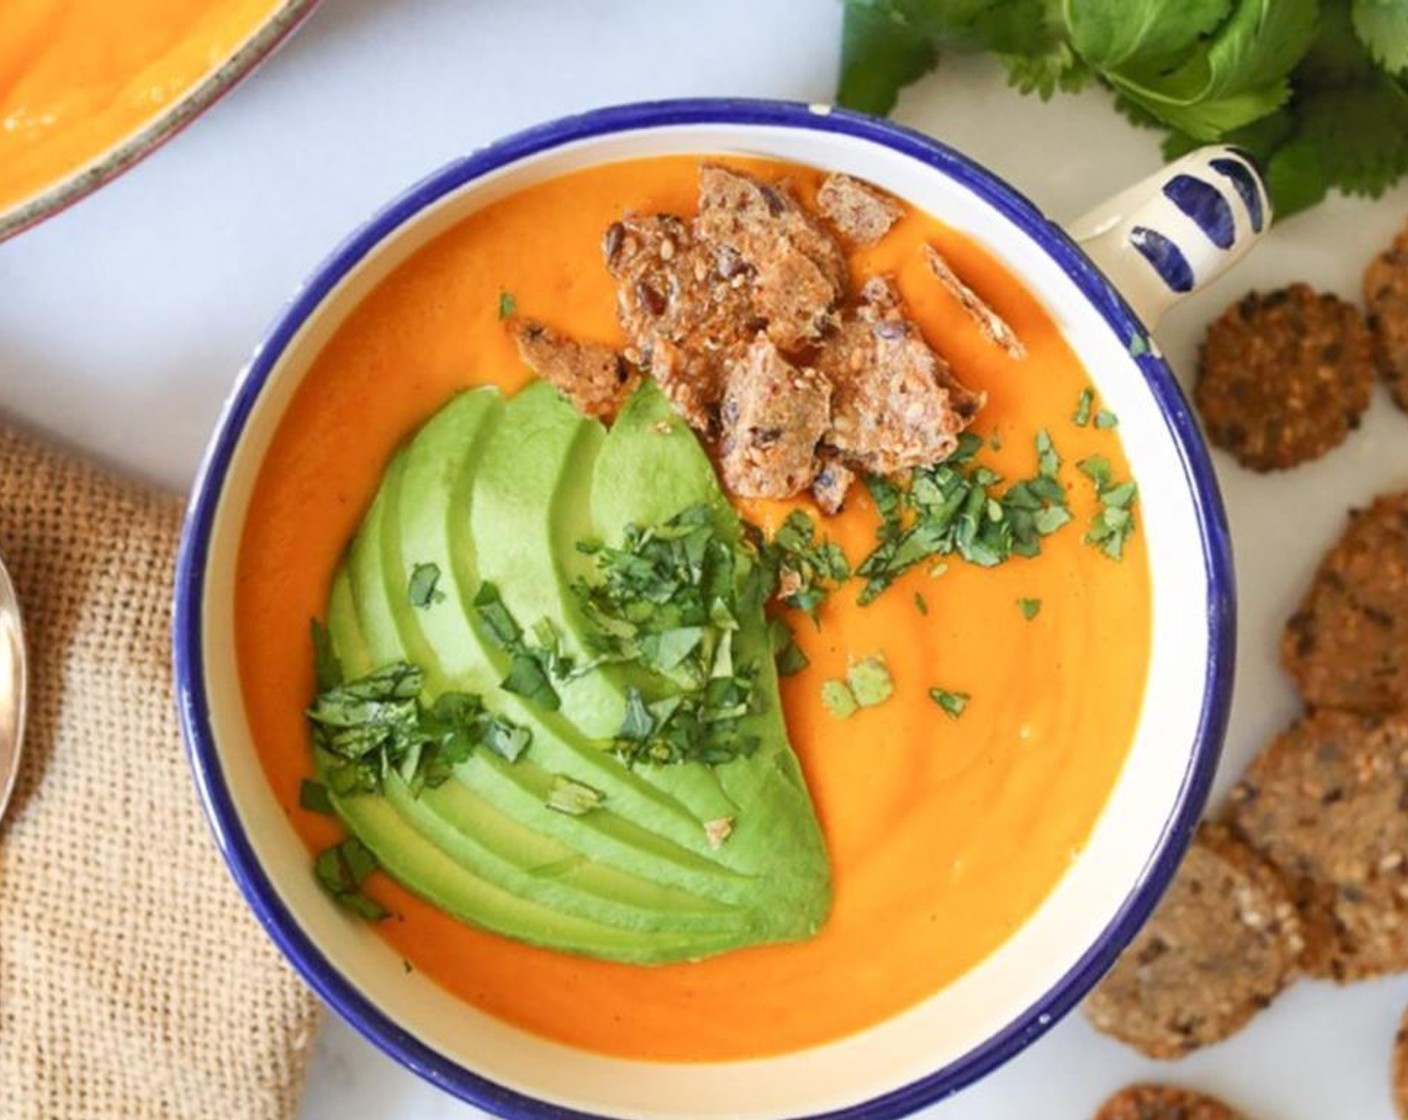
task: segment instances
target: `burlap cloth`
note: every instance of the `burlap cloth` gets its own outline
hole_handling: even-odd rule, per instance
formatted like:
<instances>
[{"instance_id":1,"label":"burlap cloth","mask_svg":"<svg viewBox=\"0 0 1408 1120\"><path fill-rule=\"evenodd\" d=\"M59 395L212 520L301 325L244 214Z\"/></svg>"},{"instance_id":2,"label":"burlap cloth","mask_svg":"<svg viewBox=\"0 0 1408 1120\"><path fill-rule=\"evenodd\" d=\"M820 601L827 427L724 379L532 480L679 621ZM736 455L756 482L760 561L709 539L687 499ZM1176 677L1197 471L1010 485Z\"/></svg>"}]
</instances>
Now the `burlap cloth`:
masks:
<instances>
[{"instance_id":1,"label":"burlap cloth","mask_svg":"<svg viewBox=\"0 0 1408 1120\"><path fill-rule=\"evenodd\" d=\"M0 550L15 580L25 613L31 675L27 752L14 801L0 829L0 1116L5 1120L139 1120L146 1118L283 1119L295 1115L315 1022L315 1003L246 910L214 846L185 763L176 720L170 669L170 602L180 507L175 500L105 474L0 424Z\"/></svg>"}]
</instances>

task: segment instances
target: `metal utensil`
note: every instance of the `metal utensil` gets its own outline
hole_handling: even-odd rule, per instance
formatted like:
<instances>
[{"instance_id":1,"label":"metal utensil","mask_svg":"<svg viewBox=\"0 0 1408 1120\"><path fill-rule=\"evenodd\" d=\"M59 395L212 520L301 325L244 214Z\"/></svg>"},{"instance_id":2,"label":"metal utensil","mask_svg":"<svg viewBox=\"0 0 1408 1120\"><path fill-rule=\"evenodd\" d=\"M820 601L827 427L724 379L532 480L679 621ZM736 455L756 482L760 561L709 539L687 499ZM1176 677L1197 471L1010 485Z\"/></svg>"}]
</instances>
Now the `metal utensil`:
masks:
<instances>
[{"instance_id":1,"label":"metal utensil","mask_svg":"<svg viewBox=\"0 0 1408 1120\"><path fill-rule=\"evenodd\" d=\"M4 563L0 560L0 820L4 815L16 783L21 761L26 703L26 652L23 639L23 629L18 597Z\"/></svg>"}]
</instances>

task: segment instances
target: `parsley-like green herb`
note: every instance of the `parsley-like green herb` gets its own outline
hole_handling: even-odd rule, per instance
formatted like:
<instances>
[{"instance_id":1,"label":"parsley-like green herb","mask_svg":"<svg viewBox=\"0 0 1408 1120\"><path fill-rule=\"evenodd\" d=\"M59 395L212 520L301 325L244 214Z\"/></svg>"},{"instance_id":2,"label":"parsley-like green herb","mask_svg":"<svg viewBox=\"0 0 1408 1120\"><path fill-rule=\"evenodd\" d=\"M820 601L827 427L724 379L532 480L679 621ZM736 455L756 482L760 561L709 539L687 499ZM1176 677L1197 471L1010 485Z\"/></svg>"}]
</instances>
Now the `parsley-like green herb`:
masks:
<instances>
[{"instance_id":1,"label":"parsley-like green herb","mask_svg":"<svg viewBox=\"0 0 1408 1120\"><path fill-rule=\"evenodd\" d=\"M776 575L779 596L785 605L805 612L816 622L819 607L831 590L850 577L851 569L845 554L836 543L818 539L814 522L804 510L795 510L788 515L771 540L764 543L761 549L762 560Z\"/></svg>"},{"instance_id":2,"label":"parsley-like green herb","mask_svg":"<svg viewBox=\"0 0 1408 1120\"><path fill-rule=\"evenodd\" d=\"M929 697L947 714L952 718L957 719L963 714L971 698L969 694L934 687L929 689Z\"/></svg>"},{"instance_id":3,"label":"parsley-like green herb","mask_svg":"<svg viewBox=\"0 0 1408 1120\"><path fill-rule=\"evenodd\" d=\"M1148 342L1143 334L1136 331L1130 338L1127 349L1129 354L1132 358L1136 358L1146 355L1151 351Z\"/></svg>"},{"instance_id":4,"label":"parsley-like green herb","mask_svg":"<svg viewBox=\"0 0 1408 1120\"><path fill-rule=\"evenodd\" d=\"M602 792L584 784L560 775L555 775L545 803L548 808L564 814L580 816L600 807L606 797Z\"/></svg>"},{"instance_id":5,"label":"parsley-like green herb","mask_svg":"<svg viewBox=\"0 0 1408 1120\"><path fill-rule=\"evenodd\" d=\"M319 853L314 862L314 875L321 887L343 907L370 922L380 922L389 916L389 912L363 893L362 886L378 865L375 855L356 837L349 838Z\"/></svg>"},{"instance_id":6,"label":"parsley-like green herb","mask_svg":"<svg viewBox=\"0 0 1408 1120\"><path fill-rule=\"evenodd\" d=\"M1096 455L1080 461L1077 466L1093 483L1101 506L1084 538L1085 542L1099 548L1112 559L1121 560L1126 541L1136 528L1131 506L1137 497L1137 485L1132 481L1116 482L1111 464L1105 457Z\"/></svg>"},{"instance_id":7,"label":"parsley-like green herb","mask_svg":"<svg viewBox=\"0 0 1408 1120\"><path fill-rule=\"evenodd\" d=\"M1119 421L1115 413L1107 409L1101 409L1096 414L1094 420L1094 425L1097 429L1104 430L1109 430L1118 427Z\"/></svg>"},{"instance_id":8,"label":"parsley-like green herb","mask_svg":"<svg viewBox=\"0 0 1408 1120\"><path fill-rule=\"evenodd\" d=\"M821 685L820 698L824 709L834 718L838 720L849 718L858 710L859 706L856 698L847 684L836 679L828 679Z\"/></svg>"},{"instance_id":9,"label":"parsley-like green herb","mask_svg":"<svg viewBox=\"0 0 1408 1120\"><path fill-rule=\"evenodd\" d=\"M434 563L417 563L413 568L408 583L408 595L411 605L418 609L427 609L434 604L445 600L445 593L437 589L441 574L439 567Z\"/></svg>"},{"instance_id":10,"label":"parsley-like green herb","mask_svg":"<svg viewBox=\"0 0 1408 1120\"><path fill-rule=\"evenodd\" d=\"M855 662L848 667L846 675L846 684L857 705L863 708L875 707L883 703L893 695L894 683L883 655L875 654Z\"/></svg>"},{"instance_id":11,"label":"parsley-like green herb","mask_svg":"<svg viewBox=\"0 0 1408 1120\"><path fill-rule=\"evenodd\" d=\"M1165 153L1170 158L1210 141L1225 141L1248 149L1264 168L1278 219L1319 202L1332 189L1376 196L1408 172L1408 11L1399 0L1070 0L847 0L838 101L876 114L890 111L901 88L930 70L946 52L981 50L996 54L1017 89L1045 98L1098 81L1116 93L1116 107L1137 124L1166 130Z\"/></svg>"},{"instance_id":12,"label":"parsley-like green herb","mask_svg":"<svg viewBox=\"0 0 1408 1120\"><path fill-rule=\"evenodd\" d=\"M530 744L531 732L486 709L480 697L461 692L444 692L428 707L421 701L425 674L408 662L395 662L356 679L320 690L307 711L315 746L324 753L323 778L335 794L378 791L389 773L396 773L415 792L442 784L476 746L483 746L514 762Z\"/></svg>"},{"instance_id":13,"label":"parsley-like green herb","mask_svg":"<svg viewBox=\"0 0 1408 1120\"><path fill-rule=\"evenodd\" d=\"M341 665L335 653L328 630L317 618L310 619L310 632L314 655L315 684L319 691L330 689L342 683L343 677Z\"/></svg>"},{"instance_id":14,"label":"parsley-like green herb","mask_svg":"<svg viewBox=\"0 0 1408 1120\"><path fill-rule=\"evenodd\" d=\"M1042 600L1038 598L1021 598L1016 601L1023 616L1029 621L1035 619L1041 610Z\"/></svg>"},{"instance_id":15,"label":"parsley-like green herb","mask_svg":"<svg viewBox=\"0 0 1408 1120\"><path fill-rule=\"evenodd\" d=\"M916 591L914 597L915 605L921 615L927 616L929 612L927 600L921 592Z\"/></svg>"},{"instance_id":16,"label":"parsley-like green herb","mask_svg":"<svg viewBox=\"0 0 1408 1120\"><path fill-rule=\"evenodd\" d=\"M549 621L543 619L533 632L537 644L529 644L522 628L505 605L497 586L490 581L483 581L472 604L481 632L486 640L510 656L509 671L499 685L504 690L521 696L541 710L557 711L562 703L552 678L565 679L571 675L574 665L561 652L560 637Z\"/></svg>"},{"instance_id":17,"label":"parsley-like green herb","mask_svg":"<svg viewBox=\"0 0 1408 1120\"><path fill-rule=\"evenodd\" d=\"M1072 418L1073 423L1079 427L1086 427L1090 421L1094 398L1094 392L1088 387L1081 390L1077 406Z\"/></svg>"},{"instance_id":18,"label":"parsley-like green herb","mask_svg":"<svg viewBox=\"0 0 1408 1120\"><path fill-rule=\"evenodd\" d=\"M516 313L517 309L516 300L512 293L501 289L498 300L498 318L502 321L512 318Z\"/></svg>"},{"instance_id":19,"label":"parsley-like green herb","mask_svg":"<svg viewBox=\"0 0 1408 1120\"><path fill-rule=\"evenodd\" d=\"M914 470L909 488L903 490L888 480L867 480L883 521L877 533L877 545L855 570L867 580L858 602L868 604L909 569L932 558L956 553L969 562L988 568L1005 562L1013 556L1034 557L1042 551L1040 541L1071 520L1065 488L1059 480L1060 457L1049 434L1043 430L1035 437L1039 472L1032 478L1015 482L999 495L997 488L1002 479L995 471L972 461L983 441L966 432L953 455L940 464Z\"/></svg>"},{"instance_id":20,"label":"parsley-like green herb","mask_svg":"<svg viewBox=\"0 0 1408 1120\"><path fill-rule=\"evenodd\" d=\"M599 579L573 588L594 630L586 643L595 663L629 663L646 672L649 680L628 691L625 716L613 742L617 755L628 764L695 761L714 764L752 753L758 743L757 736L746 733L740 720L753 708L757 666L735 664L734 639L743 609L759 609L767 595L770 576L765 565L745 555L744 546L719 531L712 507L701 504L689 507L662 524L650 527L628 526L620 547L584 542L577 547L594 558ZM787 657L789 667L804 659L799 651Z\"/></svg>"},{"instance_id":21,"label":"parsley-like green herb","mask_svg":"<svg viewBox=\"0 0 1408 1120\"><path fill-rule=\"evenodd\" d=\"M327 816L335 816L335 809L329 797L327 788L320 782L310 779L304 779L300 782L299 793L299 806L307 811Z\"/></svg>"},{"instance_id":22,"label":"parsley-like green herb","mask_svg":"<svg viewBox=\"0 0 1408 1120\"><path fill-rule=\"evenodd\" d=\"M781 618L773 618L769 624L769 629L777 671L780 676L790 676L802 672L810 663L809 659L797 643L791 627Z\"/></svg>"}]
</instances>

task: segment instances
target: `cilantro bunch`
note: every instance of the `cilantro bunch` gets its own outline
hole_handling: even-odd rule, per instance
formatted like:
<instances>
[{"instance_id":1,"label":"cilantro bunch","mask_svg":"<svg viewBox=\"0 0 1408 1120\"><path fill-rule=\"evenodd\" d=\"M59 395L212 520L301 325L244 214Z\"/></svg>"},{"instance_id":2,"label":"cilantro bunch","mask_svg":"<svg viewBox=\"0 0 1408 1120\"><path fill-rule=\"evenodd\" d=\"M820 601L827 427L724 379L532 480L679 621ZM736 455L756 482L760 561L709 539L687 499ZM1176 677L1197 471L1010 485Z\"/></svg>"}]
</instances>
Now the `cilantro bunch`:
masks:
<instances>
[{"instance_id":1,"label":"cilantro bunch","mask_svg":"<svg viewBox=\"0 0 1408 1120\"><path fill-rule=\"evenodd\" d=\"M1238 143L1260 161L1279 217L1321 202L1330 189L1376 197L1408 171L1408 0L847 0L839 99L842 105L877 113L889 112L902 88L936 66L944 51L987 51L997 54L1016 89L1045 98L1098 81L1114 92L1118 108L1136 124L1166 130L1165 153L1170 159L1207 142Z\"/></svg>"}]
</instances>

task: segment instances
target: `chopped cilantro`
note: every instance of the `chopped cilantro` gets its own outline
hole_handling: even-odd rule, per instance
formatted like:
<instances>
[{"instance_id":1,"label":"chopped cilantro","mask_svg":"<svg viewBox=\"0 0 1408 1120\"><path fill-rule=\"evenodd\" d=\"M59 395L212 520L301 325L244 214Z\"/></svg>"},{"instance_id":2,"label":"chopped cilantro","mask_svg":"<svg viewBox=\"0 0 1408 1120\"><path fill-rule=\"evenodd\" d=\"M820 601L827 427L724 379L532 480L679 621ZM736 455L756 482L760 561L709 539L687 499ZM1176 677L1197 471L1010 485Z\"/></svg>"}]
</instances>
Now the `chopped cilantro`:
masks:
<instances>
[{"instance_id":1,"label":"chopped cilantro","mask_svg":"<svg viewBox=\"0 0 1408 1120\"><path fill-rule=\"evenodd\" d=\"M828 678L821 686L820 697L823 707L833 718L840 720L848 718L856 712L859 706L856 698L849 687L844 682Z\"/></svg>"},{"instance_id":2,"label":"chopped cilantro","mask_svg":"<svg viewBox=\"0 0 1408 1120\"><path fill-rule=\"evenodd\" d=\"M584 784L560 775L555 775L545 802L547 808L562 813L576 816L583 815L599 807L605 798L602 792Z\"/></svg>"},{"instance_id":3,"label":"chopped cilantro","mask_svg":"<svg viewBox=\"0 0 1408 1120\"><path fill-rule=\"evenodd\" d=\"M890 698L894 690L894 683L883 655L874 654L850 665L846 674L846 683L857 705L863 708L878 706Z\"/></svg>"},{"instance_id":4,"label":"chopped cilantro","mask_svg":"<svg viewBox=\"0 0 1408 1120\"><path fill-rule=\"evenodd\" d=\"M1133 481L1120 483L1115 480L1109 459L1096 455L1081 461L1077 466L1092 482L1101 506L1084 538L1085 543L1099 548L1112 559L1121 560L1126 542L1135 529L1135 520L1130 508L1137 497L1137 487Z\"/></svg>"},{"instance_id":5,"label":"chopped cilantro","mask_svg":"<svg viewBox=\"0 0 1408 1120\"><path fill-rule=\"evenodd\" d=\"M1038 475L1014 483L998 494L999 474L972 460L982 441L966 433L954 454L942 463L913 471L910 486L904 490L886 480L868 480L882 518L876 546L855 570L867 581L858 602L869 603L909 569L932 558L956 553L969 562L984 567L999 565L1014 556L1034 557L1041 552L1040 540L1071 520L1064 486L1059 480L1060 457L1048 432L1042 431L1036 437Z\"/></svg>"},{"instance_id":6,"label":"chopped cilantro","mask_svg":"<svg viewBox=\"0 0 1408 1120\"><path fill-rule=\"evenodd\" d=\"M314 862L314 875L321 887L341 905L369 922L378 922L390 916L386 910L362 892L364 883L378 865L375 855L356 837L349 838L319 853Z\"/></svg>"},{"instance_id":7,"label":"chopped cilantro","mask_svg":"<svg viewBox=\"0 0 1408 1120\"><path fill-rule=\"evenodd\" d=\"M914 597L915 605L921 615L927 616L929 612L928 602L920 591L916 591Z\"/></svg>"},{"instance_id":8,"label":"chopped cilantro","mask_svg":"<svg viewBox=\"0 0 1408 1120\"><path fill-rule=\"evenodd\" d=\"M552 679L567 679L573 674L574 665L561 652L559 635L550 620L542 619L534 629L535 644L529 644L520 625L507 608L496 585L488 580L482 582L472 604L481 632L488 642L510 655L509 671L499 685L503 690L522 696L534 706L547 711L557 711L562 703Z\"/></svg>"},{"instance_id":9,"label":"chopped cilantro","mask_svg":"<svg viewBox=\"0 0 1408 1120\"><path fill-rule=\"evenodd\" d=\"M836 543L817 539L815 523L804 510L795 510L788 515L771 540L764 543L761 550L763 560L776 574L779 596L785 605L806 612L815 622L819 607L831 590L850 577L851 569L845 554Z\"/></svg>"},{"instance_id":10,"label":"chopped cilantro","mask_svg":"<svg viewBox=\"0 0 1408 1120\"><path fill-rule=\"evenodd\" d=\"M687 508L659 526L628 526L619 548L586 541L577 548L595 559L598 580L578 583L573 589L594 629L587 642L593 666L609 662L633 664L646 674L646 681L629 691L624 719L612 746L626 764L696 761L714 764L753 752L759 739L746 733L740 720L753 709L757 665L735 665L734 639L743 605L760 606L771 578L766 562L754 563L742 546L717 528L712 507L702 504ZM783 660L794 671L806 662L796 646Z\"/></svg>"},{"instance_id":11,"label":"chopped cilantro","mask_svg":"<svg viewBox=\"0 0 1408 1120\"><path fill-rule=\"evenodd\" d=\"M1094 397L1094 392L1087 386L1081 391L1076 409L1072 417L1073 423L1079 427L1085 427L1090 421Z\"/></svg>"},{"instance_id":12,"label":"chopped cilantro","mask_svg":"<svg viewBox=\"0 0 1408 1120\"><path fill-rule=\"evenodd\" d=\"M421 701L425 674L408 662L395 662L359 678L320 690L307 711L315 745L322 753L323 780L335 794L379 791L387 774L395 773L415 792L442 784L477 745L486 747L513 761L527 748L531 732L486 709L479 697L463 692L442 692L429 707Z\"/></svg>"},{"instance_id":13,"label":"chopped cilantro","mask_svg":"<svg viewBox=\"0 0 1408 1120\"><path fill-rule=\"evenodd\" d=\"M937 687L929 688L929 696L942 710L952 718L957 719L963 714L971 698L967 693L950 691Z\"/></svg>"},{"instance_id":14,"label":"chopped cilantro","mask_svg":"<svg viewBox=\"0 0 1408 1120\"><path fill-rule=\"evenodd\" d=\"M789 676L802 672L811 662L797 643L791 627L782 619L775 618L770 621L769 628L778 675Z\"/></svg>"},{"instance_id":15,"label":"chopped cilantro","mask_svg":"<svg viewBox=\"0 0 1408 1120\"><path fill-rule=\"evenodd\" d=\"M1045 0L846 0L839 103L873 112L889 111L901 87L930 70L947 51L987 50L998 57L1014 87L1045 98L1098 81L1116 93L1115 106L1135 124L1166 129L1165 154L1171 159L1211 140L1238 145L1260 161L1278 219L1322 200L1331 188L1376 196L1408 172L1408 5L1399 0L1187 0L1085 0L1056 3Z\"/></svg>"},{"instance_id":16,"label":"chopped cilantro","mask_svg":"<svg viewBox=\"0 0 1408 1120\"><path fill-rule=\"evenodd\" d=\"M1127 348L1129 355L1133 358L1138 358L1147 354L1150 352L1150 348L1144 335L1136 331L1130 338Z\"/></svg>"},{"instance_id":17,"label":"chopped cilantro","mask_svg":"<svg viewBox=\"0 0 1408 1120\"><path fill-rule=\"evenodd\" d=\"M434 604L445 600L445 594L437 588L441 574L439 567L433 563L418 563L413 567L408 584L408 596L412 606L419 609L427 609Z\"/></svg>"},{"instance_id":18,"label":"chopped cilantro","mask_svg":"<svg viewBox=\"0 0 1408 1120\"><path fill-rule=\"evenodd\" d=\"M516 314L517 308L516 300L512 293L501 289L498 299L498 318L502 321L511 318Z\"/></svg>"},{"instance_id":19,"label":"chopped cilantro","mask_svg":"<svg viewBox=\"0 0 1408 1120\"><path fill-rule=\"evenodd\" d=\"M1042 600L1038 598L1021 598L1016 601L1023 616L1029 621L1035 619L1041 610Z\"/></svg>"},{"instance_id":20,"label":"chopped cilantro","mask_svg":"<svg viewBox=\"0 0 1408 1120\"><path fill-rule=\"evenodd\" d=\"M1115 413L1107 409L1101 409L1096 414L1094 420L1094 425L1097 429L1106 430L1113 429L1117 427L1119 423L1118 418Z\"/></svg>"},{"instance_id":21,"label":"chopped cilantro","mask_svg":"<svg viewBox=\"0 0 1408 1120\"><path fill-rule=\"evenodd\" d=\"M310 619L310 631L314 654L315 687L320 691L332 688L342 683L343 678L341 664L335 653L328 630L317 618Z\"/></svg>"},{"instance_id":22,"label":"chopped cilantro","mask_svg":"<svg viewBox=\"0 0 1408 1120\"><path fill-rule=\"evenodd\" d=\"M305 779L300 782L298 802L300 807L310 812L328 816L335 816L335 811L326 787L320 782L310 779Z\"/></svg>"}]
</instances>

